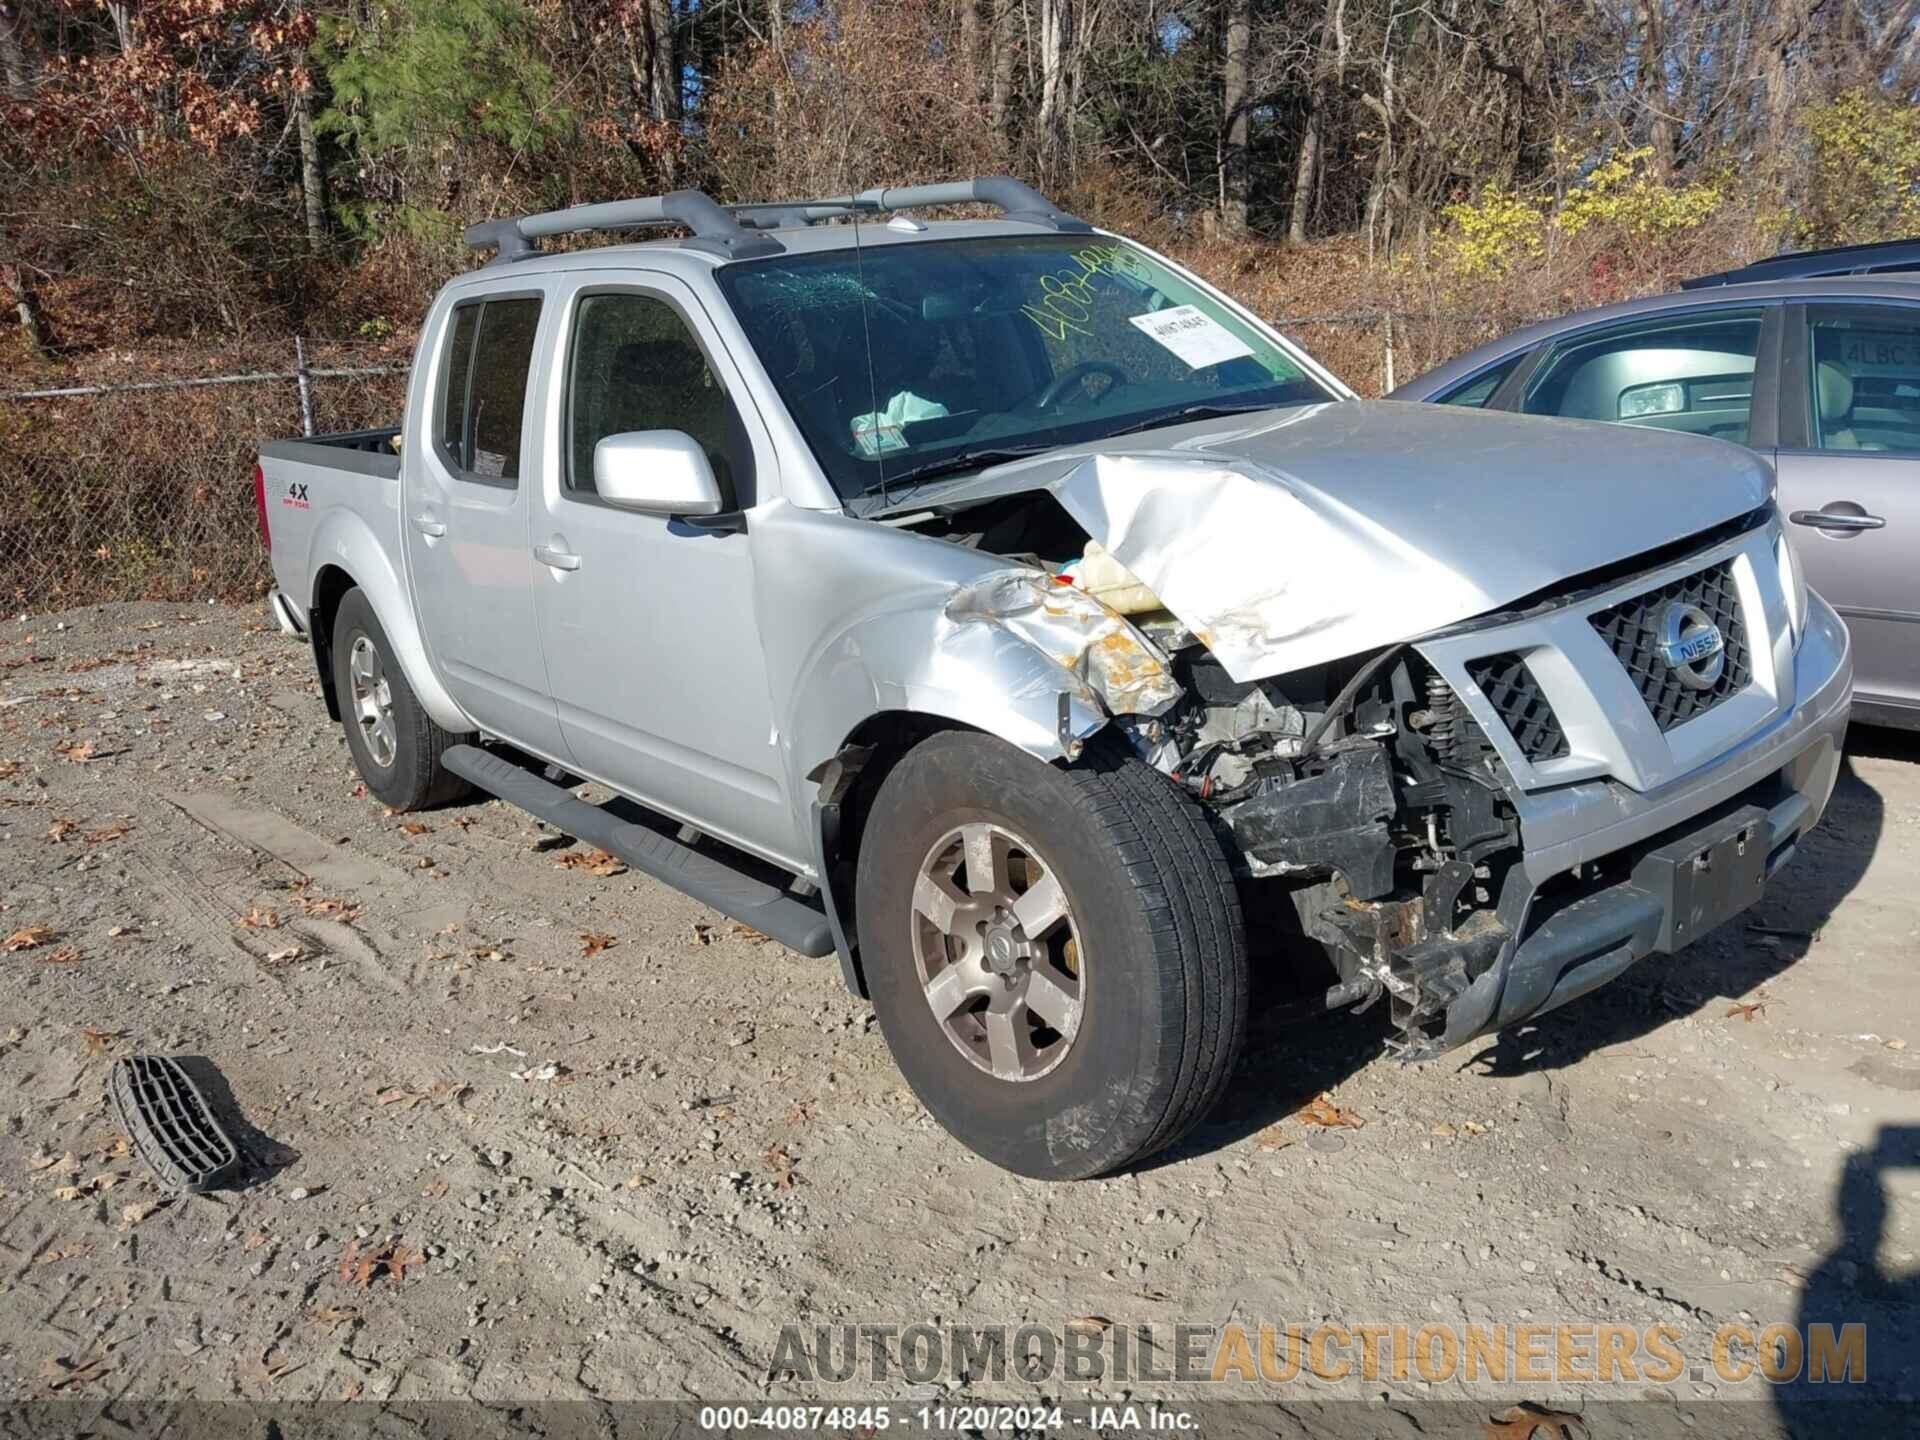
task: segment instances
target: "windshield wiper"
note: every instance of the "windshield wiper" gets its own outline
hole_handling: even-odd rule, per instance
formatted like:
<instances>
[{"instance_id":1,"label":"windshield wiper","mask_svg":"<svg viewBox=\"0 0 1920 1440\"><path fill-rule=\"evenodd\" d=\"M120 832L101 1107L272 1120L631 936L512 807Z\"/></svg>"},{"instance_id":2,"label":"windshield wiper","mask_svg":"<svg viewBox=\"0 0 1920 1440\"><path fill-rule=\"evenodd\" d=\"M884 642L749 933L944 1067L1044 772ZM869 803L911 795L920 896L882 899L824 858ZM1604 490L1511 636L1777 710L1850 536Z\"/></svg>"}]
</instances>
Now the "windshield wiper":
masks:
<instances>
[{"instance_id":1,"label":"windshield wiper","mask_svg":"<svg viewBox=\"0 0 1920 1440\"><path fill-rule=\"evenodd\" d=\"M1059 447L1052 445L1035 444L1015 446L986 447L961 451L954 455L889 475L862 491L863 495L892 491L897 487L912 485L957 472L981 469L992 465L1042 454Z\"/></svg>"},{"instance_id":2,"label":"windshield wiper","mask_svg":"<svg viewBox=\"0 0 1920 1440\"><path fill-rule=\"evenodd\" d=\"M1273 401L1241 404L1204 403L1191 405L1145 418L1110 431L1105 438L1135 434L1184 422L1220 418L1278 408Z\"/></svg>"}]
</instances>

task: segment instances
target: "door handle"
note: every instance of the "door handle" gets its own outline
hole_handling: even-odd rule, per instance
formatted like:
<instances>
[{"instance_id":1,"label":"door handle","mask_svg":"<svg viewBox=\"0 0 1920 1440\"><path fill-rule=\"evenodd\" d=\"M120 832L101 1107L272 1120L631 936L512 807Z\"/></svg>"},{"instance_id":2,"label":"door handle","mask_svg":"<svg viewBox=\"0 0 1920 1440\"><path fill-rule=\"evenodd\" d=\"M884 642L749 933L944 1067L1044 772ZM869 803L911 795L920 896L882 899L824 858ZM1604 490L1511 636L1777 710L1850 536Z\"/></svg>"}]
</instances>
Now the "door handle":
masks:
<instances>
[{"instance_id":1,"label":"door handle","mask_svg":"<svg viewBox=\"0 0 1920 1440\"><path fill-rule=\"evenodd\" d=\"M414 516L412 522L417 531L425 536L434 538L443 537L447 531L446 525L425 512Z\"/></svg>"},{"instance_id":2,"label":"door handle","mask_svg":"<svg viewBox=\"0 0 1920 1440\"><path fill-rule=\"evenodd\" d=\"M1826 530L1850 532L1883 529L1886 523L1884 517L1867 514L1858 515L1817 510L1799 510L1791 513L1789 519L1796 524Z\"/></svg>"},{"instance_id":3,"label":"door handle","mask_svg":"<svg viewBox=\"0 0 1920 1440\"><path fill-rule=\"evenodd\" d=\"M577 571L580 567L581 561L578 555L543 545L536 545L531 552L539 562L556 570L569 571Z\"/></svg>"}]
</instances>

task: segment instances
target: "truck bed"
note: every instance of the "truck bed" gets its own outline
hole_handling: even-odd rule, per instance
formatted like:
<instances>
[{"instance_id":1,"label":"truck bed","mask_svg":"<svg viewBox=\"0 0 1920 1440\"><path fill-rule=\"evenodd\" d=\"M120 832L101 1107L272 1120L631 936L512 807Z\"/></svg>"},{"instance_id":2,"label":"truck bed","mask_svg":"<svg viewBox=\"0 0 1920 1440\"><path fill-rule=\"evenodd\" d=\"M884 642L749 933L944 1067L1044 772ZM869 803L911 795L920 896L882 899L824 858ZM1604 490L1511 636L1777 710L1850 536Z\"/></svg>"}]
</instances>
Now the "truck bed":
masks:
<instances>
[{"instance_id":1,"label":"truck bed","mask_svg":"<svg viewBox=\"0 0 1920 1440\"><path fill-rule=\"evenodd\" d=\"M334 433L303 438L272 441L263 445L260 452L262 461L275 460L315 466L397 480L400 463L395 443L401 433L401 426L383 428Z\"/></svg>"}]
</instances>

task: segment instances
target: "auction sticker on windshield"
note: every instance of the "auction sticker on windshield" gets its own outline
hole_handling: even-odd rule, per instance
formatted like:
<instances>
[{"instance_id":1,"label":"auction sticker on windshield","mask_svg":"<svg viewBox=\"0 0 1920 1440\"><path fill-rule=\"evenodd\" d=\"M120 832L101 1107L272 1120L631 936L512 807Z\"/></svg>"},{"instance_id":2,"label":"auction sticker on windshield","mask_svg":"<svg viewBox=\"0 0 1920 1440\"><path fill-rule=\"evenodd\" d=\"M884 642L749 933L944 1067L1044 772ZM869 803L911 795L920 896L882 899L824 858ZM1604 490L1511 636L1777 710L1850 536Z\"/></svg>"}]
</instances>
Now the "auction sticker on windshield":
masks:
<instances>
[{"instance_id":1,"label":"auction sticker on windshield","mask_svg":"<svg viewBox=\"0 0 1920 1440\"><path fill-rule=\"evenodd\" d=\"M1234 359L1249 357L1255 353L1245 342L1194 305L1182 305L1129 318L1132 324L1196 371Z\"/></svg>"}]
</instances>

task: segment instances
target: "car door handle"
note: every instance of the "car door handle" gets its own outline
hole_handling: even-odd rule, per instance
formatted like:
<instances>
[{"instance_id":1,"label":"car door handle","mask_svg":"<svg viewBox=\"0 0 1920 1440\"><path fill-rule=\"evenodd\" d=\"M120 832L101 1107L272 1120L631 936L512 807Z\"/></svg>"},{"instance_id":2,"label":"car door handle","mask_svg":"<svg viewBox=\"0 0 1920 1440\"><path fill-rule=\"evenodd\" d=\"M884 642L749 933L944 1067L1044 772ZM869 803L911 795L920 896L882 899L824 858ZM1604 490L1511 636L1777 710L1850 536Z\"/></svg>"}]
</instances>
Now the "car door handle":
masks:
<instances>
[{"instance_id":1,"label":"car door handle","mask_svg":"<svg viewBox=\"0 0 1920 1440\"><path fill-rule=\"evenodd\" d=\"M424 536L436 538L444 536L447 532L446 524L433 518L430 514L423 513L414 516L412 522L416 530Z\"/></svg>"},{"instance_id":2,"label":"car door handle","mask_svg":"<svg viewBox=\"0 0 1920 1440\"><path fill-rule=\"evenodd\" d=\"M568 571L577 571L580 567L581 561L578 555L543 545L535 545L532 551L535 558L543 564L557 570Z\"/></svg>"},{"instance_id":3,"label":"car door handle","mask_svg":"<svg viewBox=\"0 0 1920 1440\"><path fill-rule=\"evenodd\" d=\"M1855 532L1881 529L1887 524L1883 517L1867 514L1858 515L1817 510L1799 510L1791 513L1789 519L1796 524L1826 530Z\"/></svg>"}]
</instances>

